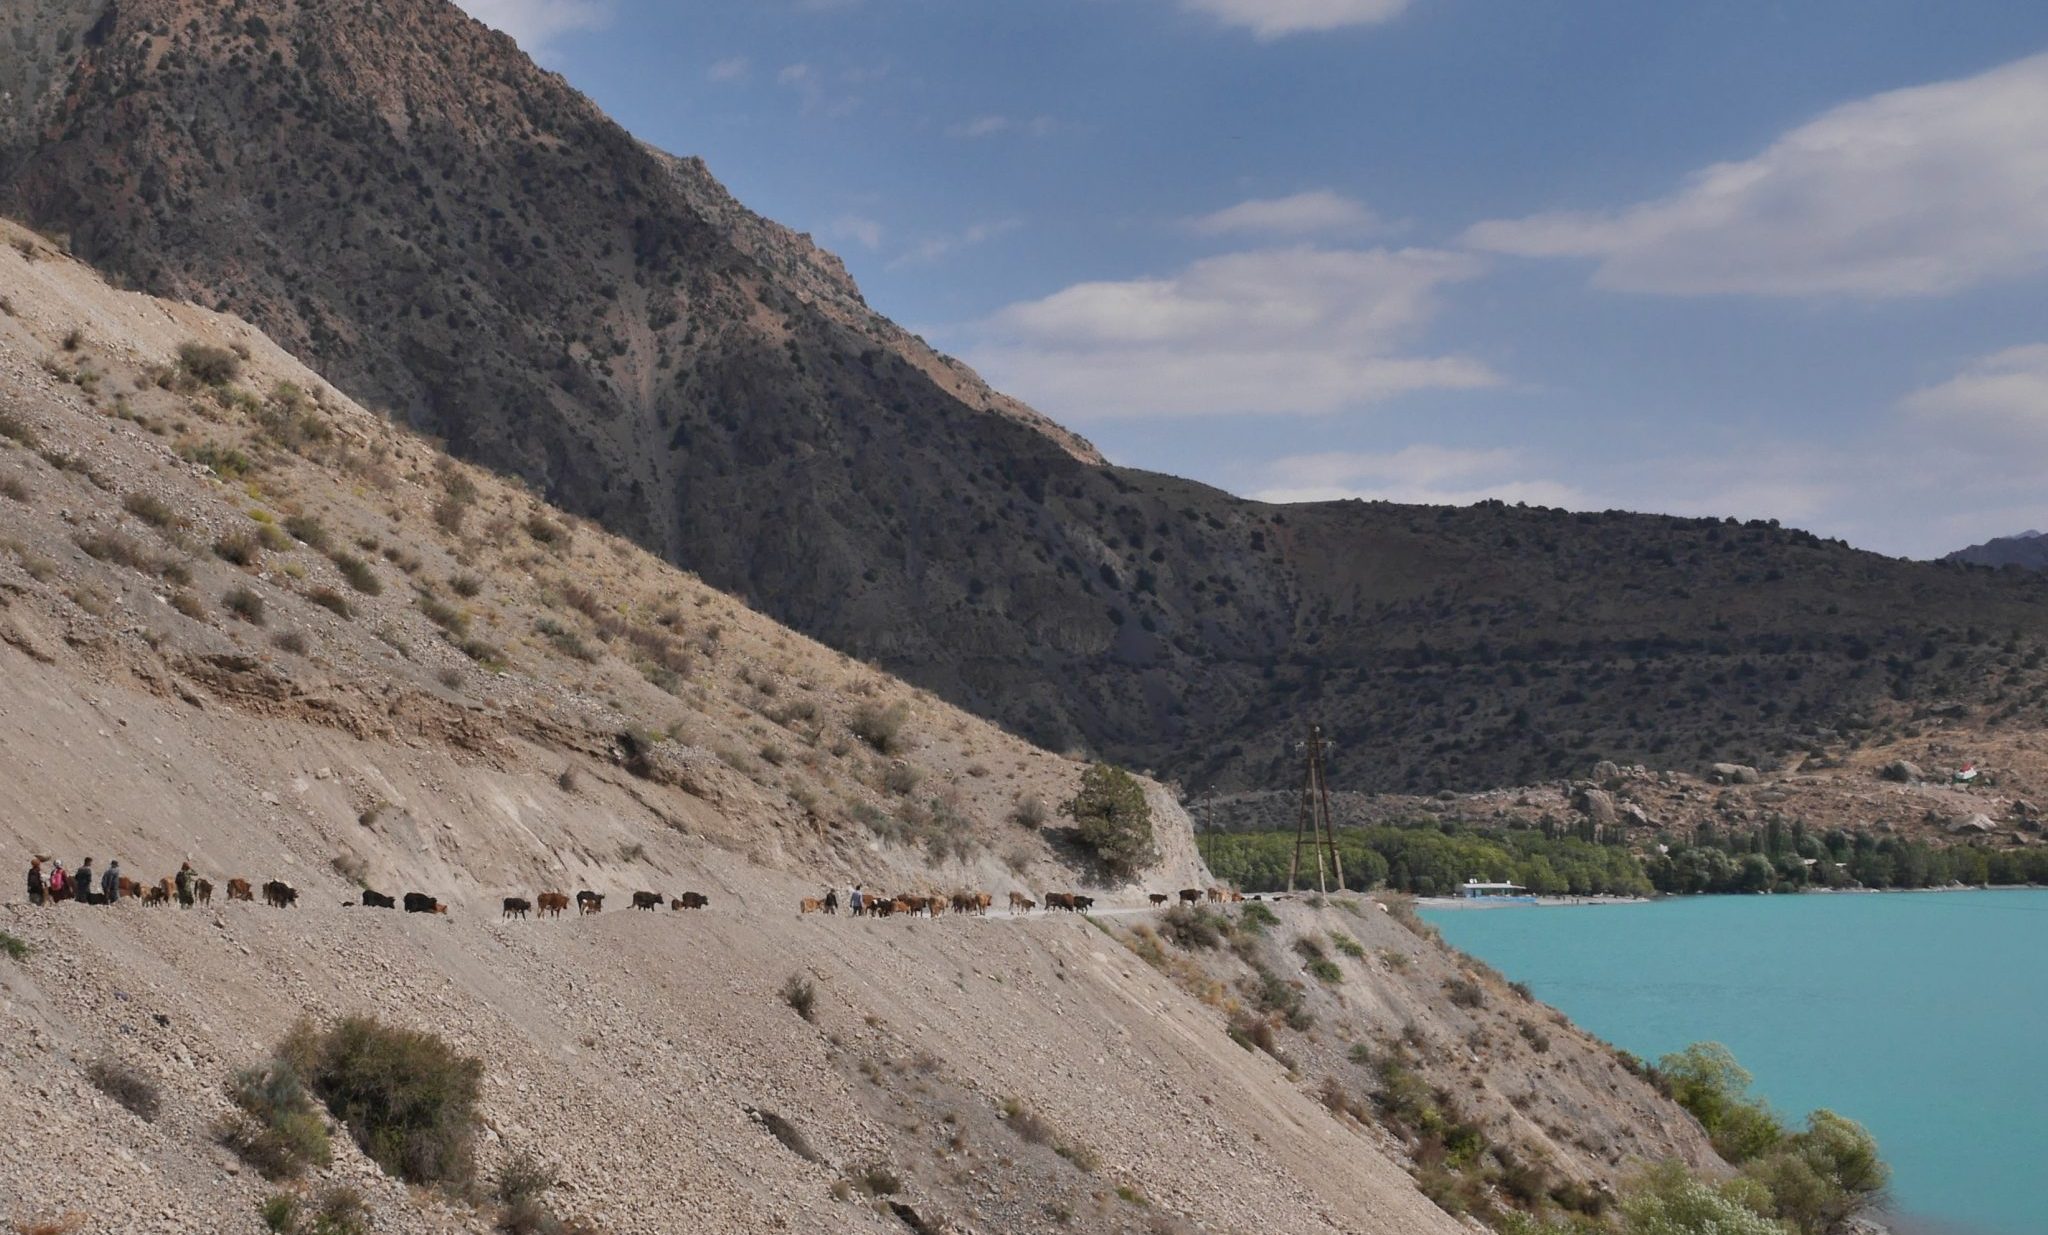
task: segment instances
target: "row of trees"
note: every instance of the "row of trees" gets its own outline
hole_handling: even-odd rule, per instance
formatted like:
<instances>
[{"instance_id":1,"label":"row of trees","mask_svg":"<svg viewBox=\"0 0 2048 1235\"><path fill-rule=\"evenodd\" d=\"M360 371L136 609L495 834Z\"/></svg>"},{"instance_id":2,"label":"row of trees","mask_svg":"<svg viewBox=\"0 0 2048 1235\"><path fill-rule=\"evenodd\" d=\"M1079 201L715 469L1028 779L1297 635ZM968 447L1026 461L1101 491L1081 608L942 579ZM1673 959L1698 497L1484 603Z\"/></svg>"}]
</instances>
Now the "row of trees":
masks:
<instances>
[{"instance_id":1,"label":"row of trees","mask_svg":"<svg viewBox=\"0 0 2048 1235\"><path fill-rule=\"evenodd\" d=\"M1531 828L1489 832L1423 825L1339 829L1336 838L1348 890L1361 891L1380 886L1427 896L1451 895L1469 878L1514 882L1543 895L1646 895L1653 889L1639 862L1625 849L1569 836L1548 836ZM1197 842L1212 872L1245 891L1263 892L1284 889L1295 840L1293 832L1199 833ZM1308 884L1315 883L1312 865L1305 874Z\"/></svg>"},{"instance_id":2,"label":"row of trees","mask_svg":"<svg viewBox=\"0 0 2048 1235\"><path fill-rule=\"evenodd\" d=\"M1702 827L1689 842L1666 838L1666 851L1642 858L1618 844L1596 842L1550 829L1519 828L1485 831L1433 823L1339 829L1335 835L1348 891L1380 887L1427 896L1451 896L1467 878L1516 883L1540 895L1618 895L1791 892L1814 888L1925 888L1951 885L2015 885L2048 883L2048 848L1994 849L1963 845L1940 848L1923 841L1838 830L1815 834L1796 823L1777 821L1748 832ZM1283 890L1296 841L1293 831L1199 832L1196 842L1215 875L1248 892ZM1296 885L1316 883L1312 859L1304 853L1308 865Z\"/></svg>"}]
</instances>

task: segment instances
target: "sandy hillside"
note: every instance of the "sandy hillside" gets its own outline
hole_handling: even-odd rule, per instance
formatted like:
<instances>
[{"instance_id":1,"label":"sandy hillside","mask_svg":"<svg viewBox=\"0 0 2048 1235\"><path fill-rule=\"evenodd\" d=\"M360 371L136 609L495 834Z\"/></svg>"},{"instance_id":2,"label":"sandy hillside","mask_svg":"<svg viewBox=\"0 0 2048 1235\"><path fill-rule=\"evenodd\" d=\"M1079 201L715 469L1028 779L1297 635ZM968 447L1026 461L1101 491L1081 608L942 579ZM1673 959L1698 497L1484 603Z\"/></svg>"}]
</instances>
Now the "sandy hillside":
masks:
<instances>
[{"instance_id":1,"label":"sandy hillside","mask_svg":"<svg viewBox=\"0 0 2048 1235\"><path fill-rule=\"evenodd\" d=\"M1147 950L1143 892L1206 883L1182 810L1151 785L1160 861L1137 882L1103 887L1065 838L1056 809L1084 770L812 642L354 406L239 321L114 291L28 232L0 231L0 822L0 927L31 950L0 965L0 1219L24 1223L88 1214L90 1231L256 1231L266 1184L218 1143L230 1072L261 1059L296 1017L363 1012L440 1034L485 1062L483 1170L530 1152L562 1180L553 1204L603 1230L1422 1232L1462 1229L1410 1180L1410 1143L1330 1104L1320 1084L1348 1042L1408 1033L1485 1118L1571 1180L1605 1185L1648 1156L1706 1161L1695 1127L1574 1033L1542 1062L1475 1052L1546 1009L1452 1010L1440 990L1453 959L1374 915L1354 927L1382 960L1356 963L1298 1046L1306 1071L1234 1041L1243 973L1201 980ZM30 852L156 879L186 859L210 879L288 880L300 906L28 908L18 878ZM1113 914L866 921L798 915L798 899L854 880L899 891L1091 889ZM391 1182L337 1136L335 1163L305 1186L357 1185L383 1231L489 1230L492 1207ZM612 896L601 916L502 922L501 897L585 888ZM154 1122L129 1114L87 1081L87 1067L111 1059L141 1071L165 1097ZM441 898L448 915L411 916L351 906L362 886ZM634 913L623 901L635 889L708 894L705 911ZM1338 910L1282 905L1287 932L1326 931ZM816 984L816 1022L801 1019L779 992L793 976ZM246 353L213 376L194 343Z\"/></svg>"}]
</instances>

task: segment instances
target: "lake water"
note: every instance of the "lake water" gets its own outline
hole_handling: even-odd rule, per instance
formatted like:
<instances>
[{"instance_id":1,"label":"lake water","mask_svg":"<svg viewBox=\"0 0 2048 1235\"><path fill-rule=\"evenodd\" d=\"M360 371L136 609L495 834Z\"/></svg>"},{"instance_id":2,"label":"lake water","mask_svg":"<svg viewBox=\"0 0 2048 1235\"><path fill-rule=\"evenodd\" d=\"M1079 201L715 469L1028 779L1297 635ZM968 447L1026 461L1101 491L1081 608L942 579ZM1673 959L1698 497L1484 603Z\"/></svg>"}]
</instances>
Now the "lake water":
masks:
<instances>
[{"instance_id":1,"label":"lake water","mask_svg":"<svg viewBox=\"0 0 2048 1235\"><path fill-rule=\"evenodd\" d=\"M1720 1040L1755 1077L1754 1090L1788 1117L1824 1106L1868 1126L1891 1167L1899 1229L1959 1235L2041 1235L2048 1230L2048 904L2048 889L1974 892L1683 898L1636 905L1426 911L1449 943L1489 963L1595 1034L1650 1061L1695 1041Z\"/></svg>"}]
</instances>

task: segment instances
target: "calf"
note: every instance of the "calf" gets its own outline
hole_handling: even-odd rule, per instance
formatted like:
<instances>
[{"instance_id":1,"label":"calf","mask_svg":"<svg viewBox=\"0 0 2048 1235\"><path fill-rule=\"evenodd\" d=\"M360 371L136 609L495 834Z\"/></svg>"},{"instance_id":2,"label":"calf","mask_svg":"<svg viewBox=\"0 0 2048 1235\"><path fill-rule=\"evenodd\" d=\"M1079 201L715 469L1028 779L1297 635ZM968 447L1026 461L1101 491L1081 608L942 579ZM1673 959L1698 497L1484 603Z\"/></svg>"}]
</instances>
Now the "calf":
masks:
<instances>
[{"instance_id":1,"label":"calf","mask_svg":"<svg viewBox=\"0 0 2048 1235\"><path fill-rule=\"evenodd\" d=\"M817 898L803 898L800 903L800 914L808 914L816 912L823 912L824 907L822 899ZM675 907L679 909L682 903L678 899L675 903Z\"/></svg>"},{"instance_id":2,"label":"calf","mask_svg":"<svg viewBox=\"0 0 2048 1235\"><path fill-rule=\"evenodd\" d=\"M1030 902L1024 893L1013 891L1008 894L1010 910L1016 911L1024 908Z\"/></svg>"},{"instance_id":3,"label":"calf","mask_svg":"<svg viewBox=\"0 0 2048 1235\"><path fill-rule=\"evenodd\" d=\"M556 892L540 892L537 897L539 916L550 916L558 918L568 906L569 901L566 895Z\"/></svg>"},{"instance_id":4,"label":"calf","mask_svg":"<svg viewBox=\"0 0 2048 1235\"><path fill-rule=\"evenodd\" d=\"M361 904L366 907L371 907L385 909L396 909L396 898L366 888L361 895Z\"/></svg>"},{"instance_id":5,"label":"calf","mask_svg":"<svg viewBox=\"0 0 2048 1235\"><path fill-rule=\"evenodd\" d=\"M253 893L251 884L247 879L239 878L231 878L227 883L226 896L229 901L253 901Z\"/></svg>"},{"instance_id":6,"label":"calf","mask_svg":"<svg viewBox=\"0 0 2048 1235\"><path fill-rule=\"evenodd\" d=\"M631 894L631 903L633 908L638 909L652 911L660 907L664 898L658 893L647 891L636 891Z\"/></svg>"},{"instance_id":7,"label":"calf","mask_svg":"<svg viewBox=\"0 0 2048 1235\"><path fill-rule=\"evenodd\" d=\"M1218 887L1211 887L1206 890L1206 897L1209 902L1222 902L1225 898L1225 889Z\"/></svg>"},{"instance_id":8,"label":"calf","mask_svg":"<svg viewBox=\"0 0 2048 1235\"><path fill-rule=\"evenodd\" d=\"M198 878L195 882L195 891L197 903L201 905L210 905L212 895L215 887L210 881Z\"/></svg>"},{"instance_id":9,"label":"calf","mask_svg":"<svg viewBox=\"0 0 2048 1235\"><path fill-rule=\"evenodd\" d=\"M410 892L403 895L403 910L408 913L426 913L445 912L434 898L427 894Z\"/></svg>"},{"instance_id":10,"label":"calf","mask_svg":"<svg viewBox=\"0 0 2048 1235\"><path fill-rule=\"evenodd\" d=\"M681 909L699 910L708 907L708 896L695 892L686 892L679 899Z\"/></svg>"},{"instance_id":11,"label":"calf","mask_svg":"<svg viewBox=\"0 0 2048 1235\"><path fill-rule=\"evenodd\" d=\"M142 901L145 906L162 905L168 903L169 895L159 886L151 886L142 891Z\"/></svg>"},{"instance_id":12,"label":"calf","mask_svg":"<svg viewBox=\"0 0 2048 1235\"><path fill-rule=\"evenodd\" d=\"M1078 912L1087 912L1091 910L1095 902L1093 897L1081 895L1072 895L1070 899L1070 910Z\"/></svg>"},{"instance_id":13,"label":"calf","mask_svg":"<svg viewBox=\"0 0 2048 1235\"><path fill-rule=\"evenodd\" d=\"M605 895L591 892L587 890L581 890L575 895L579 916L600 913Z\"/></svg>"},{"instance_id":14,"label":"calf","mask_svg":"<svg viewBox=\"0 0 2048 1235\"><path fill-rule=\"evenodd\" d=\"M985 916L992 905L992 896L986 892L977 892L973 894L974 900L974 912L978 915Z\"/></svg>"},{"instance_id":15,"label":"calf","mask_svg":"<svg viewBox=\"0 0 2048 1235\"><path fill-rule=\"evenodd\" d=\"M123 899L142 896L144 890L143 886L136 881L122 875L118 880L118 894Z\"/></svg>"},{"instance_id":16,"label":"calf","mask_svg":"<svg viewBox=\"0 0 2048 1235\"><path fill-rule=\"evenodd\" d=\"M527 899L507 897L503 901L503 907L501 918L515 918L526 919L531 908L531 904Z\"/></svg>"},{"instance_id":17,"label":"calf","mask_svg":"<svg viewBox=\"0 0 2048 1235\"><path fill-rule=\"evenodd\" d=\"M263 884L263 892L265 903L276 908L287 908L295 904L298 894L296 889L281 881L273 880ZM160 886L158 890L168 900L169 890Z\"/></svg>"},{"instance_id":18,"label":"calf","mask_svg":"<svg viewBox=\"0 0 2048 1235\"><path fill-rule=\"evenodd\" d=\"M1148 894L1148 900L1154 908L1160 908L1165 906L1169 899L1166 894L1158 893Z\"/></svg>"}]
</instances>

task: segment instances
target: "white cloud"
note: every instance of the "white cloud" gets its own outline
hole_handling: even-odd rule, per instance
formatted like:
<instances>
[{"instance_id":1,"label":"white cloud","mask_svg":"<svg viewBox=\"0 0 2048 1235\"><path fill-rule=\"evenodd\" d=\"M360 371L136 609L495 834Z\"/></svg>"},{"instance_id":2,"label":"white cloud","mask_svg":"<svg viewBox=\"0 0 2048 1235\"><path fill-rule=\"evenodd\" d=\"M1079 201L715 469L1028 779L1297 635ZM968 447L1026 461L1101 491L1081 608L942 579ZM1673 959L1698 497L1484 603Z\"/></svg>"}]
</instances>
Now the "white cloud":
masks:
<instances>
[{"instance_id":1,"label":"white cloud","mask_svg":"<svg viewBox=\"0 0 2048 1235\"><path fill-rule=\"evenodd\" d=\"M1509 449L1462 450L1431 445L1413 445L1391 453L1327 452L1285 456L1258 468L1258 487L1249 495L1259 500L1275 502L1327 501L1354 498L1408 503L1462 505L1488 499L1548 506L1585 507L1587 497L1571 485L1528 476L1532 465L1522 452Z\"/></svg>"},{"instance_id":2,"label":"white cloud","mask_svg":"<svg viewBox=\"0 0 2048 1235\"><path fill-rule=\"evenodd\" d=\"M841 236L851 239L870 251L879 249L883 241L884 231L883 225L876 220L856 215L843 215L833 220L828 226L828 232L835 236Z\"/></svg>"},{"instance_id":3,"label":"white cloud","mask_svg":"<svg viewBox=\"0 0 2048 1235\"><path fill-rule=\"evenodd\" d=\"M977 139L993 137L1013 133L1019 133L1038 138L1049 136L1057 126L1052 117L1043 115L1020 121L997 113L976 117L948 126L946 130L947 135L958 138Z\"/></svg>"},{"instance_id":4,"label":"white cloud","mask_svg":"<svg viewBox=\"0 0 2048 1235\"><path fill-rule=\"evenodd\" d=\"M707 79L715 83L737 82L746 80L751 74L752 64L749 58L744 56L736 56L717 61L710 66L706 73Z\"/></svg>"},{"instance_id":5,"label":"white cloud","mask_svg":"<svg viewBox=\"0 0 2048 1235\"><path fill-rule=\"evenodd\" d=\"M1478 275L1483 263L1470 255L1418 249L1329 250L1299 247L1238 253L1198 261L1173 277L1076 284L1043 299L1012 305L979 325L969 357L995 381L1056 415L1084 421L1120 416L1256 413L1326 413L1419 389L1488 387L1499 380L1484 363L1467 357L1403 355L1403 345L1435 315L1439 287Z\"/></svg>"},{"instance_id":6,"label":"white cloud","mask_svg":"<svg viewBox=\"0 0 2048 1235\"><path fill-rule=\"evenodd\" d=\"M556 36L576 31L602 28L610 21L612 9L610 0L458 0L462 7L475 18L511 36L530 55L541 56Z\"/></svg>"},{"instance_id":7,"label":"white cloud","mask_svg":"<svg viewBox=\"0 0 2048 1235\"><path fill-rule=\"evenodd\" d=\"M1279 198L1248 200L1187 222L1194 231L1206 235L1249 233L1276 235L1355 234L1377 230L1382 226L1372 211L1358 201L1329 190L1314 190Z\"/></svg>"},{"instance_id":8,"label":"white cloud","mask_svg":"<svg viewBox=\"0 0 2048 1235\"><path fill-rule=\"evenodd\" d=\"M1942 435L1950 446L1967 450L1974 444L1988 453L2003 455L2015 447L2032 447L2037 453L2026 462L2030 472L2039 459L2039 451L2048 447L2048 344L2031 344L2003 350L1977 359L1952 378L1914 392L1902 399L1900 408L1925 428Z\"/></svg>"},{"instance_id":9,"label":"white cloud","mask_svg":"<svg viewBox=\"0 0 2048 1235\"><path fill-rule=\"evenodd\" d=\"M1185 8L1211 15L1226 24L1250 29L1260 39L1272 39L1295 33L1327 31L1346 27L1384 23L1400 15L1408 6L1409 0L1182 0Z\"/></svg>"},{"instance_id":10,"label":"white cloud","mask_svg":"<svg viewBox=\"0 0 2048 1235\"><path fill-rule=\"evenodd\" d=\"M1474 247L1528 256L1596 258L1596 284L1621 290L1686 295L1735 293L1780 296L1894 297L1939 295L2048 268L2048 54L2044 53L1965 79L1892 91L1838 107L1785 134L1755 158L1702 168L1671 195L1617 211L1552 213L1475 225L1465 237Z\"/></svg>"},{"instance_id":11,"label":"white cloud","mask_svg":"<svg viewBox=\"0 0 2048 1235\"><path fill-rule=\"evenodd\" d=\"M975 223L956 233L949 233L930 237L916 244L888 264L891 268L934 262L961 249L976 246L1021 227L1021 220L1008 218Z\"/></svg>"}]
</instances>

